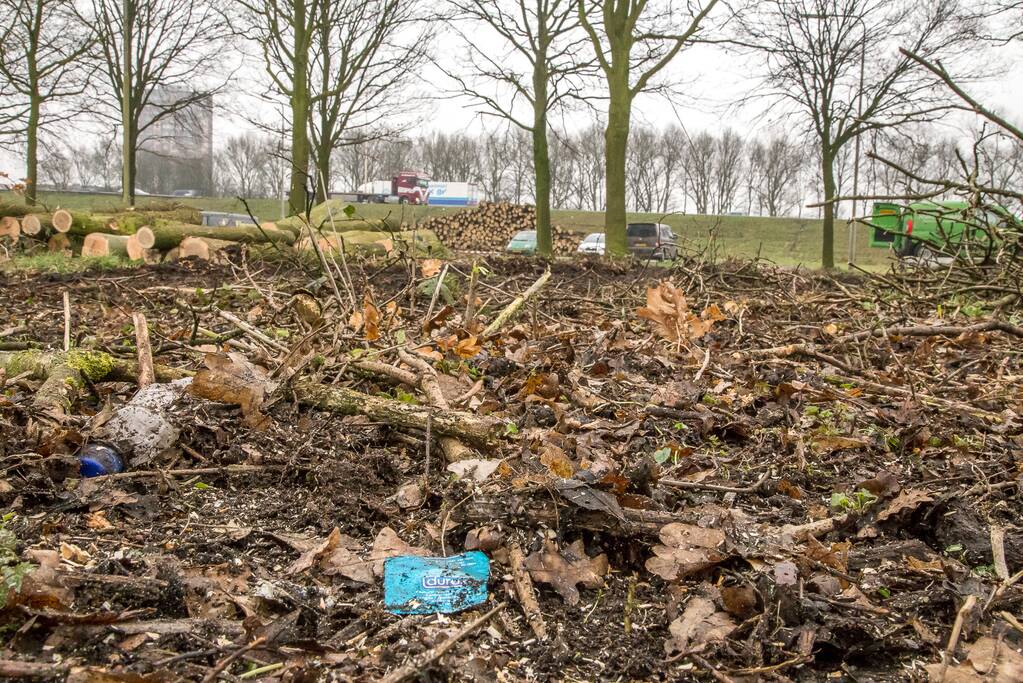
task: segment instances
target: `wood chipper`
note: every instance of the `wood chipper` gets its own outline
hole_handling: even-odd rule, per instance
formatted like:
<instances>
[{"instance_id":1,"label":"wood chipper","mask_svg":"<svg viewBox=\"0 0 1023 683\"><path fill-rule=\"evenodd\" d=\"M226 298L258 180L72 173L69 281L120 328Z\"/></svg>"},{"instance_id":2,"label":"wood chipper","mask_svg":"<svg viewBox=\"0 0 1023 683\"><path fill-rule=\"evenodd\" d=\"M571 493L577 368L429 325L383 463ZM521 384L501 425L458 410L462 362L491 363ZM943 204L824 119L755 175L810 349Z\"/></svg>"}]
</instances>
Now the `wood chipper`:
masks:
<instances>
[{"instance_id":1,"label":"wood chipper","mask_svg":"<svg viewBox=\"0 0 1023 683\"><path fill-rule=\"evenodd\" d=\"M1011 214L1003 209L976 208L963 201L924 201L904 205L886 202L875 203L868 225L871 229L870 241L871 247L890 248L901 258L915 258L921 260L932 260L965 252L974 262L983 263L992 259L997 232L1015 221Z\"/></svg>"}]
</instances>

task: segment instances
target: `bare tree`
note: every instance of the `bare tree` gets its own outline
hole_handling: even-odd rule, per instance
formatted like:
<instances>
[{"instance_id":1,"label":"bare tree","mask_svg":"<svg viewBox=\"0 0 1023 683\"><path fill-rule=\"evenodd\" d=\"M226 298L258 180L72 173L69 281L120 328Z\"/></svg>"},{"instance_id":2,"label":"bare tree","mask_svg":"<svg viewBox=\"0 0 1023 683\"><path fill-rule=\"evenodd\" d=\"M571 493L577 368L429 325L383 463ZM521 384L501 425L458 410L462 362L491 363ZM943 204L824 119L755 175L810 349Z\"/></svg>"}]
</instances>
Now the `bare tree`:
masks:
<instances>
[{"instance_id":1,"label":"bare tree","mask_svg":"<svg viewBox=\"0 0 1023 683\"><path fill-rule=\"evenodd\" d=\"M605 213L606 250L613 256L628 255L626 236L626 161L633 101L641 93L650 91L655 85L655 77L686 47L697 39L704 21L719 0L694 0L685 4L667 0L576 0L581 22L589 37L596 57L607 83L608 115L605 133L605 179L607 206Z\"/></svg>"},{"instance_id":2,"label":"bare tree","mask_svg":"<svg viewBox=\"0 0 1023 683\"><path fill-rule=\"evenodd\" d=\"M314 114L310 120L316 168L323 182L316 182L316 191L321 200L325 199L323 191L329 191L332 151L340 145L366 141L374 137L399 137L416 123L417 93L421 79L419 72L434 38L433 24L422 14L419 3L409 0L332 0L315 3L321 15L315 28L312 42L313 66L310 70L310 101Z\"/></svg>"},{"instance_id":3,"label":"bare tree","mask_svg":"<svg viewBox=\"0 0 1023 683\"><path fill-rule=\"evenodd\" d=\"M74 0L0 0L0 14L4 17L0 35L0 116L0 138L6 134L26 141L26 178L25 201L31 205L36 203L37 191L40 136L71 115L75 110L66 104L67 100L82 93L87 85L88 71L81 58L92 48L93 33L74 13Z\"/></svg>"},{"instance_id":4,"label":"bare tree","mask_svg":"<svg viewBox=\"0 0 1023 683\"><path fill-rule=\"evenodd\" d=\"M271 194L274 188L268 183L273 173L272 167L276 162L272 154L272 143L266 136L250 132L229 137L217 155L217 165L222 181L222 190L243 197L262 197Z\"/></svg>"},{"instance_id":5,"label":"bare tree","mask_svg":"<svg viewBox=\"0 0 1023 683\"><path fill-rule=\"evenodd\" d=\"M71 185L74 172L74 166L69 157L68 150L58 143L51 142L43 144L43 153L39 162L39 176L56 190L61 191L69 189Z\"/></svg>"},{"instance_id":6,"label":"bare tree","mask_svg":"<svg viewBox=\"0 0 1023 683\"><path fill-rule=\"evenodd\" d=\"M420 140L420 144L422 159L431 177L438 179L472 182L479 182L480 143L478 139L466 134L436 132L432 135Z\"/></svg>"},{"instance_id":7,"label":"bare tree","mask_svg":"<svg viewBox=\"0 0 1023 683\"><path fill-rule=\"evenodd\" d=\"M550 116L569 99L581 96L580 74L589 67L575 57L585 37L579 32L574 0L449 0L459 16L468 25L459 32L468 49L465 63L470 75L451 74L462 94L470 98L482 107L482 113L504 119L531 135L532 139L538 252L545 256L552 256L553 245L550 221L551 199Z\"/></svg>"},{"instance_id":8,"label":"bare tree","mask_svg":"<svg viewBox=\"0 0 1023 683\"><path fill-rule=\"evenodd\" d=\"M96 31L101 72L106 75L106 97L99 101L109 116L120 121L122 140L122 200L134 205L138 153L145 141L161 138L161 122L176 120L179 125L191 118L191 125L199 126L205 110L211 107L212 97L226 86L228 78L223 71L223 57L219 46L229 31L229 23L217 0L86 0L84 18Z\"/></svg>"},{"instance_id":9,"label":"bare tree","mask_svg":"<svg viewBox=\"0 0 1023 683\"><path fill-rule=\"evenodd\" d=\"M713 194L715 212L720 215L730 212L734 204L742 177L744 141L734 130L726 128L715 141Z\"/></svg>"},{"instance_id":10,"label":"bare tree","mask_svg":"<svg viewBox=\"0 0 1023 683\"><path fill-rule=\"evenodd\" d=\"M657 209L664 214L672 209L676 191L680 190L684 191L684 158L686 142L686 135L679 125L672 125L660 133L659 150L662 161L661 170L663 181Z\"/></svg>"},{"instance_id":11,"label":"bare tree","mask_svg":"<svg viewBox=\"0 0 1023 683\"><path fill-rule=\"evenodd\" d=\"M802 115L818 145L825 201L837 196L836 162L846 147L870 130L932 119L943 114L942 94L935 89L931 80L909 59L877 48L878 37L908 45L921 55L954 58L975 40L977 26L956 0L937 0L931 3L882 0L765 0L740 20L741 41L758 49L766 64L766 80L772 95ZM824 206L822 264L826 269L834 266L834 228L835 204L828 200Z\"/></svg>"},{"instance_id":12,"label":"bare tree","mask_svg":"<svg viewBox=\"0 0 1023 683\"><path fill-rule=\"evenodd\" d=\"M765 141L756 141L750 148L748 164L753 178L752 189L759 206L759 211L773 217L782 215L788 211L798 199L799 176L802 163L802 156L798 147L785 137L776 134Z\"/></svg>"},{"instance_id":13,"label":"bare tree","mask_svg":"<svg viewBox=\"0 0 1023 683\"><path fill-rule=\"evenodd\" d=\"M310 129L313 103L311 89L311 71L314 67L313 49L328 0L236 0L244 12L245 35L261 49L272 94L287 101L290 115L289 127L290 133L290 183L287 201L289 214L297 214L306 208L308 190L311 186L310 163L312 151L310 139Z\"/></svg>"},{"instance_id":14,"label":"bare tree","mask_svg":"<svg viewBox=\"0 0 1023 683\"><path fill-rule=\"evenodd\" d=\"M697 214L707 214L711 211L714 189L713 180L717 147L714 137L705 131L691 137L685 148L684 161L686 184L686 191L693 200Z\"/></svg>"},{"instance_id":15,"label":"bare tree","mask_svg":"<svg viewBox=\"0 0 1023 683\"><path fill-rule=\"evenodd\" d=\"M480 164L480 180L482 193L491 201L502 201L508 198L506 190L506 180L509 170L508 166L514 155L513 142L509 129L484 131L482 135L482 158Z\"/></svg>"}]
</instances>

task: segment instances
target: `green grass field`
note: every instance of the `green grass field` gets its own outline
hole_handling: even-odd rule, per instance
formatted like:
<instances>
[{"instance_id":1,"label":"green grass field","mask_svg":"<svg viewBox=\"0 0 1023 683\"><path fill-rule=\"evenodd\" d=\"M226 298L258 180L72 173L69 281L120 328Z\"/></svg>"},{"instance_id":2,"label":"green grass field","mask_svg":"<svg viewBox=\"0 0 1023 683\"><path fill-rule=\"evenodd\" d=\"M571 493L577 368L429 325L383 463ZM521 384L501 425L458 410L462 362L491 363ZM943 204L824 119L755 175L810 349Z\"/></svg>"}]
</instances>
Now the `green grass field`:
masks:
<instances>
[{"instance_id":1,"label":"green grass field","mask_svg":"<svg viewBox=\"0 0 1023 683\"><path fill-rule=\"evenodd\" d=\"M670 215L632 213L628 219L639 221L659 221L671 225L687 248L712 251L717 258L761 256L781 265L815 267L819 265L821 253L821 221L816 219L772 218L752 216ZM409 222L431 216L455 213L464 209L456 207L442 207L371 204L358 204L355 216L371 220L387 217L399 217ZM48 207L110 212L120 207L120 200L115 196L66 193L41 193L40 201ZM560 210L553 212L554 223L564 228L581 232L600 232L603 225L603 214L599 212ZM888 251L869 247L867 230L861 227L857 235L857 265L868 270L884 269L889 262ZM244 213L243 203L234 198L183 198L176 200L202 209ZM278 200L254 199L249 201L249 207L259 220L275 220L281 217L281 204ZM847 225L842 221L836 225L835 244L835 260L844 267L847 251ZM0 202L21 201L8 193L0 193ZM141 206L152 200L142 197L137 203Z\"/></svg>"}]
</instances>

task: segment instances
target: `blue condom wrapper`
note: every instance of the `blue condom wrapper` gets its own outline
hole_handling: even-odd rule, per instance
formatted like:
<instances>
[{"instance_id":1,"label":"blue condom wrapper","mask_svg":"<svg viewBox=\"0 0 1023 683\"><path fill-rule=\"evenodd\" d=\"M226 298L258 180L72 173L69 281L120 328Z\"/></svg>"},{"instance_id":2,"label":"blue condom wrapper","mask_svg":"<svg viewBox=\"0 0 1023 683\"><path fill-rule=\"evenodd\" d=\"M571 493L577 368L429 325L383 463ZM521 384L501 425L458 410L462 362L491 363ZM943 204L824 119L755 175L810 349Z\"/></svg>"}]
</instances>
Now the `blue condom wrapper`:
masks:
<instances>
[{"instance_id":1,"label":"blue condom wrapper","mask_svg":"<svg viewBox=\"0 0 1023 683\"><path fill-rule=\"evenodd\" d=\"M386 610L396 614L423 614L459 612L487 601L490 566L488 557L481 551L471 551L462 554L446 557L399 556L387 559L384 564L384 600Z\"/></svg>"}]
</instances>

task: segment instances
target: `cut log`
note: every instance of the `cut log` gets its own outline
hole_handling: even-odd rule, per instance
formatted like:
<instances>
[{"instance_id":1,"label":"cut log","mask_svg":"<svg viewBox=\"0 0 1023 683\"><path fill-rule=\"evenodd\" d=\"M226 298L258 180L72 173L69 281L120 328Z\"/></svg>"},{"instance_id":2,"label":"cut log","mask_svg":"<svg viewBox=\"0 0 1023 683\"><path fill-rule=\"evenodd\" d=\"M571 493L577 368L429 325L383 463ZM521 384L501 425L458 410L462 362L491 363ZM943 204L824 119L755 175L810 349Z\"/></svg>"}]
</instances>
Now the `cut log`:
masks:
<instances>
[{"instance_id":1,"label":"cut log","mask_svg":"<svg viewBox=\"0 0 1023 683\"><path fill-rule=\"evenodd\" d=\"M136 261L141 260L145 260L149 250L142 246L135 235L127 236L125 244L126 254L130 259Z\"/></svg>"},{"instance_id":2,"label":"cut log","mask_svg":"<svg viewBox=\"0 0 1023 683\"><path fill-rule=\"evenodd\" d=\"M181 223L157 222L156 224L142 227L136 233L140 243L147 248L155 248L162 251L178 247L185 238L194 237L245 243L268 243L272 242L290 245L294 243L296 237L290 232L278 230L268 230L254 225L232 226L200 226Z\"/></svg>"},{"instance_id":3,"label":"cut log","mask_svg":"<svg viewBox=\"0 0 1023 683\"><path fill-rule=\"evenodd\" d=\"M66 234L57 232L50 237L47 242L48 251L53 252L59 252L70 251L71 247L71 243Z\"/></svg>"},{"instance_id":4,"label":"cut log","mask_svg":"<svg viewBox=\"0 0 1023 683\"><path fill-rule=\"evenodd\" d=\"M238 243L229 241L209 238L195 237L187 237L181 241L179 248L179 258L196 257L206 261L211 260L217 252L225 248L236 245Z\"/></svg>"},{"instance_id":5,"label":"cut log","mask_svg":"<svg viewBox=\"0 0 1023 683\"><path fill-rule=\"evenodd\" d=\"M39 235L42 231L42 224L38 216L34 214L28 214L21 220L21 228L23 233L27 235L34 236Z\"/></svg>"},{"instance_id":6,"label":"cut log","mask_svg":"<svg viewBox=\"0 0 1023 683\"><path fill-rule=\"evenodd\" d=\"M63 233L67 233L71 228L73 224L73 217L71 213L63 209L59 209L52 215L52 224L57 231Z\"/></svg>"},{"instance_id":7,"label":"cut log","mask_svg":"<svg viewBox=\"0 0 1023 683\"><path fill-rule=\"evenodd\" d=\"M148 249L154 248L155 242L155 235L152 230L148 225L140 227L135 233L135 236L138 242L143 248Z\"/></svg>"},{"instance_id":8,"label":"cut log","mask_svg":"<svg viewBox=\"0 0 1023 683\"><path fill-rule=\"evenodd\" d=\"M128 247L129 236L106 234L97 232L86 235L83 245L81 255L85 257L120 256L130 258Z\"/></svg>"},{"instance_id":9,"label":"cut log","mask_svg":"<svg viewBox=\"0 0 1023 683\"><path fill-rule=\"evenodd\" d=\"M11 242L18 242L22 230L20 221L16 218L11 216L5 216L0 219L0 237L9 237Z\"/></svg>"},{"instance_id":10,"label":"cut log","mask_svg":"<svg viewBox=\"0 0 1023 683\"><path fill-rule=\"evenodd\" d=\"M0 217L9 216L19 218L29 215L36 214L46 213L45 209L39 206L31 206L23 204L11 204L0 201Z\"/></svg>"}]
</instances>

